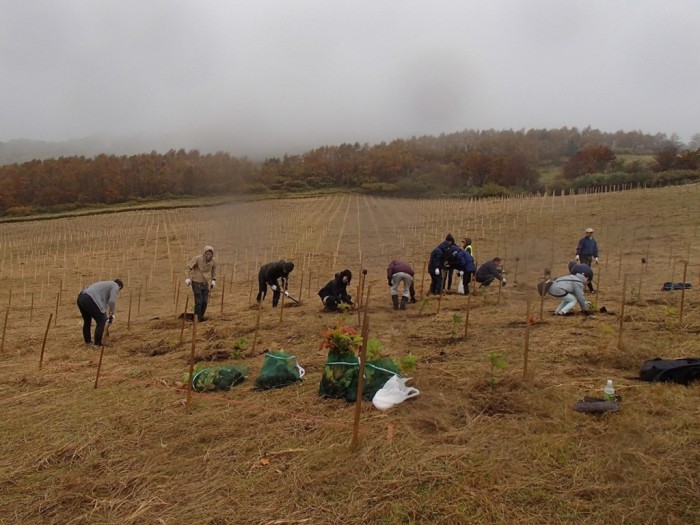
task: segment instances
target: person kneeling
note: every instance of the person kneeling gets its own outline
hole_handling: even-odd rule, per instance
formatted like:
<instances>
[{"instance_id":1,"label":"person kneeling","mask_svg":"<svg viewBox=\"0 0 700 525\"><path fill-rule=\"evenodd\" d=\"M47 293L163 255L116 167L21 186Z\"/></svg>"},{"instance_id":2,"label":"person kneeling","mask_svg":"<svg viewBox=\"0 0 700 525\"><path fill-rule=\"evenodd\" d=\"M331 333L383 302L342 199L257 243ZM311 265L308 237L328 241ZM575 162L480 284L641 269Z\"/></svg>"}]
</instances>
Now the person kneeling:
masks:
<instances>
[{"instance_id":1,"label":"person kneeling","mask_svg":"<svg viewBox=\"0 0 700 525\"><path fill-rule=\"evenodd\" d=\"M350 283L353 275L349 269L344 270L335 274L334 278L327 283L318 293L324 305L325 311L336 311L345 309L353 304L350 296L347 292L347 287Z\"/></svg>"},{"instance_id":2,"label":"person kneeling","mask_svg":"<svg viewBox=\"0 0 700 525\"><path fill-rule=\"evenodd\" d=\"M568 275L560 277L553 281L548 291L551 296L562 299L561 302L554 311L554 315L568 315L573 309L578 301L583 313L587 315L591 315L590 304L585 300L584 293L584 286L592 276L592 274L587 275L583 273L579 273L574 275Z\"/></svg>"}]
</instances>

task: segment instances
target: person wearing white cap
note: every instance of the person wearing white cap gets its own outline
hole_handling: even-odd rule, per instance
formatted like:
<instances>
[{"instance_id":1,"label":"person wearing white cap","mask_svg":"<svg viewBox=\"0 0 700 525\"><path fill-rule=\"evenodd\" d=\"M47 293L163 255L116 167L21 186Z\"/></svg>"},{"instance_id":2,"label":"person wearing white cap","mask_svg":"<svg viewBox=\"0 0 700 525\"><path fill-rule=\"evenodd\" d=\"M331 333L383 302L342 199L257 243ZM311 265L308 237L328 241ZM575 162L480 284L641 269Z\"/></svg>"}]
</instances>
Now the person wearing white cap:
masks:
<instances>
[{"instance_id":1,"label":"person wearing white cap","mask_svg":"<svg viewBox=\"0 0 700 525\"><path fill-rule=\"evenodd\" d=\"M579 240L576 250L576 255L575 259L577 263L582 263L590 266L593 261L597 264L599 262L598 255L598 247L597 242L593 236L593 229L589 227L585 231L585 236Z\"/></svg>"}]
</instances>

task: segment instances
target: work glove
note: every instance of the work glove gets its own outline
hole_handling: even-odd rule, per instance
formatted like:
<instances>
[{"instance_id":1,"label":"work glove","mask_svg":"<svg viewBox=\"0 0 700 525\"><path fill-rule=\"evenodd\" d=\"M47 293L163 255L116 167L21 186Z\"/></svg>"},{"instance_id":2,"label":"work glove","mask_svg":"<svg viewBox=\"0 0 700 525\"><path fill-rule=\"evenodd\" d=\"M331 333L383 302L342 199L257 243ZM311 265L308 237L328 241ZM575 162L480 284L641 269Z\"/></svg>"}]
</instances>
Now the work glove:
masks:
<instances>
[{"instance_id":1,"label":"work glove","mask_svg":"<svg viewBox=\"0 0 700 525\"><path fill-rule=\"evenodd\" d=\"M464 274L464 271L459 271L459 275L461 278Z\"/></svg>"},{"instance_id":2,"label":"work glove","mask_svg":"<svg viewBox=\"0 0 700 525\"><path fill-rule=\"evenodd\" d=\"M439 268L435 268L434 273L436 276L440 275L440 271Z\"/></svg>"},{"instance_id":3,"label":"work glove","mask_svg":"<svg viewBox=\"0 0 700 525\"><path fill-rule=\"evenodd\" d=\"M576 255L575 257L575 261L578 262L580 262L580 258L579 255Z\"/></svg>"},{"instance_id":4,"label":"work glove","mask_svg":"<svg viewBox=\"0 0 700 525\"><path fill-rule=\"evenodd\" d=\"M191 280L190 278L186 278L185 281L186 286L190 286L191 284Z\"/></svg>"},{"instance_id":5,"label":"work glove","mask_svg":"<svg viewBox=\"0 0 700 525\"><path fill-rule=\"evenodd\" d=\"M595 257L594 260L597 265L599 262L599 261L598 257Z\"/></svg>"},{"instance_id":6,"label":"work glove","mask_svg":"<svg viewBox=\"0 0 700 525\"><path fill-rule=\"evenodd\" d=\"M110 326L114 321L115 319L115 315L113 314L108 317L108 321L107 321Z\"/></svg>"},{"instance_id":7,"label":"work glove","mask_svg":"<svg viewBox=\"0 0 700 525\"><path fill-rule=\"evenodd\" d=\"M277 291L278 289L279 288L275 285L271 285L271 289L274 291Z\"/></svg>"},{"instance_id":8,"label":"work glove","mask_svg":"<svg viewBox=\"0 0 700 525\"><path fill-rule=\"evenodd\" d=\"M506 286L506 280L504 277L501 282L502 284L502 286Z\"/></svg>"},{"instance_id":9,"label":"work glove","mask_svg":"<svg viewBox=\"0 0 700 525\"><path fill-rule=\"evenodd\" d=\"M214 288L216 284L216 280L212 280L211 283L210 288L214 289L212 288Z\"/></svg>"}]
</instances>

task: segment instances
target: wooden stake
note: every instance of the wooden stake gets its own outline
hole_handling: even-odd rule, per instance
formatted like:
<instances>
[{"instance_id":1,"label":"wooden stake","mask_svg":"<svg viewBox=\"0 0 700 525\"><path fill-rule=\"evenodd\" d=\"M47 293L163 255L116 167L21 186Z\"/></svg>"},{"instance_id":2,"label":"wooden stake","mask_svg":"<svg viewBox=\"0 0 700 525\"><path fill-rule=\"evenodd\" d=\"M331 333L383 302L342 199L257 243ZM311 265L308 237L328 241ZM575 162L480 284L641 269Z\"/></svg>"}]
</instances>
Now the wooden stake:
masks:
<instances>
[{"instance_id":1,"label":"wooden stake","mask_svg":"<svg viewBox=\"0 0 700 525\"><path fill-rule=\"evenodd\" d=\"M284 308L285 300L286 296L285 293L282 293L281 296L281 302L279 306L280 308L280 316L279 320L281 324L283 320Z\"/></svg>"},{"instance_id":2,"label":"wooden stake","mask_svg":"<svg viewBox=\"0 0 700 525\"><path fill-rule=\"evenodd\" d=\"M182 320L180 338L180 344L184 343L183 342L183 337L185 326L185 325L187 318L187 311L189 303L189 294L186 298L186 302Z\"/></svg>"},{"instance_id":3,"label":"wooden stake","mask_svg":"<svg viewBox=\"0 0 700 525\"><path fill-rule=\"evenodd\" d=\"M299 292L298 297L300 301L302 297L303 286L304 278L304 270L302 269L300 281L300 282Z\"/></svg>"},{"instance_id":4,"label":"wooden stake","mask_svg":"<svg viewBox=\"0 0 700 525\"><path fill-rule=\"evenodd\" d=\"M33 317L34 299L34 294L32 291L31 296L30 313L30 317L29 321L31 324Z\"/></svg>"},{"instance_id":5,"label":"wooden stake","mask_svg":"<svg viewBox=\"0 0 700 525\"><path fill-rule=\"evenodd\" d=\"M60 290L58 294L57 294L55 307L54 324L54 328L57 324L58 310L60 299Z\"/></svg>"},{"instance_id":6,"label":"wooden stake","mask_svg":"<svg viewBox=\"0 0 700 525\"><path fill-rule=\"evenodd\" d=\"M96 375L95 383L93 389L97 389L99 379L100 375L104 351L104 344L102 344L100 348L100 353Z\"/></svg>"},{"instance_id":7,"label":"wooden stake","mask_svg":"<svg viewBox=\"0 0 700 525\"><path fill-rule=\"evenodd\" d=\"M128 332L130 328L130 324L132 308L133 291L131 290L130 289L129 298L128 316L127 319L127 332Z\"/></svg>"},{"instance_id":8,"label":"wooden stake","mask_svg":"<svg viewBox=\"0 0 700 525\"><path fill-rule=\"evenodd\" d=\"M627 281L627 275L625 275L623 280L623 284L621 300L621 307L620 316L618 338L617 347L620 351L622 348L622 339L624 318L625 304L626 293Z\"/></svg>"},{"instance_id":9,"label":"wooden stake","mask_svg":"<svg viewBox=\"0 0 700 525\"><path fill-rule=\"evenodd\" d=\"M425 297L424 292L424 282L427 269L427 266L428 262L426 259L424 262L423 270L421 275L420 296L422 300Z\"/></svg>"},{"instance_id":10,"label":"wooden stake","mask_svg":"<svg viewBox=\"0 0 700 525\"><path fill-rule=\"evenodd\" d=\"M468 333L468 327L470 311L471 295L472 294L467 291L467 303L465 316L464 333L464 338L466 338Z\"/></svg>"},{"instance_id":11,"label":"wooden stake","mask_svg":"<svg viewBox=\"0 0 700 525\"><path fill-rule=\"evenodd\" d=\"M143 284L140 284L139 287L138 295L137 308L137 315L140 315L141 311L141 299Z\"/></svg>"},{"instance_id":12,"label":"wooden stake","mask_svg":"<svg viewBox=\"0 0 700 525\"><path fill-rule=\"evenodd\" d=\"M176 315L178 311L178 307L180 290L181 283L180 280L178 280L176 289L175 300L175 313Z\"/></svg>"},{"instance_id":13,"label":"wooden stake","mask_svg":"<svg viewBox=\"0 0 700 525\"><path fill-rule=\"evenodd\" d=\"M42 345L40 355L39 369L41 369L42 368L43 360L48 333L51 325L52 315L54 314L50 313L42 343Z\"/></svg>"},{"instance_id":14,"label":"wooden stake","mask_svg":"<svg viewBox=\"0 0 700 525\"><path fill-rule=\"evenodd\" d=\"M251 279L249 291L249 307L252 303L253 286L254 284L255 279L253 276Z\"/></svg>"},{"instance_id":15,"label":"wooden stake","mask_svg":"<svg viewBox=\"0 0 700 525\"><path fill-rule=\"evenodd\" d=\"M687 276L687 271L688 261L683 261L684 265L683 275L683 279L681 291L681 298L679 312L679 325L682 330L683 317L684 307L685 289L685 285Z\"/></svg>"},{"instance_id":16,"label":"wooden stake","mask_svg":"<svg viewBox=\"0 0 700 525\"><path fill-rule=\"evenodd\" d=\"M526 324L524 350L523 375L523 379L527 379L528 369L529 347L530 324L531 300L528 296L526 307L526 316L525 320Z\"/></svg>"},{"instance_id":17,"label":"wooden stake","mask_svg":"<svg viewBox=\"0 0 700 525\"><path fill-rule=\"evenodd\" d=\"M260 320L262 311L262 302L261 302L258 308L256 318L256 322L254 332L254 337L251 352L252 355L255 355L255 351L258 337L258 333L260 324Z\"/></svg>"},{"instance_id":18,"label":"wooden stake","mask_svg":"<svg viewBox=\"0 0 700 525\"><path fill-rule=\"evenodd\" d=\"M359 443L359 430L362 400L363 396L364 380L364 373L366 362L366 353L368 341L369 319L366 307L362 330L362 345L360 351L360 366L358 372L358 378L357 395L355 407L353 430L351 445L351 452L355 452L357 450Z\"/></svg>"},{"instance_id":19,"label":"wooden stake","mask_svg":"<svg viewBox=\"0 0 700 525\"><path fill-rule=\"evenodd\" d=\"M197 330L198 318L195 314L193 322L192 340L190 356L189 363L189 375L187 392L186 409L189 410L191 402L192 388L192 384L194 368L194 363L196 344L196 336Z\"/></svg>"},{"instance_id":20,"label":"wooden stake","mask_svg":"<svg viewBox=\"0 0 700 525\"><path fill-rule=\"evenodd\" d=\"M225 293L226 281L225 276L223 280L222 279L221 298L220 315L223 315L224 305L224 299Z\"/></svg>"}]
</instances>

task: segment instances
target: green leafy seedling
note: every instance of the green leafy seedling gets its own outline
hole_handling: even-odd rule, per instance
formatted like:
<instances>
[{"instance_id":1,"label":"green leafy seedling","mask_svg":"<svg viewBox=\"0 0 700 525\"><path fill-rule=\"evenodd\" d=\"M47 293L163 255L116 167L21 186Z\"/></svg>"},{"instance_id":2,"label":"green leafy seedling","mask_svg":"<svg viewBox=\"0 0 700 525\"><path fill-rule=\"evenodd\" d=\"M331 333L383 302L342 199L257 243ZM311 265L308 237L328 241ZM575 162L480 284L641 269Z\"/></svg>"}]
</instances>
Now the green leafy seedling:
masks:
<instances>
[{"instance_id":1,"label":"green leafy seedling","mask_svg":"<svg viewBox=\"0 0 700 525\"><path fill-rule=\"evenodd\" d=\"M507 367L508 365L507 361L504 358L503 354L496 352L490 352L488 356L490 363L490 377L488 383L492 386L497 383L496 370L502 369Z\"/></svg>"}]
</instances>

